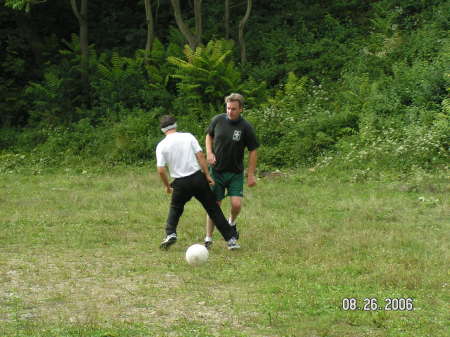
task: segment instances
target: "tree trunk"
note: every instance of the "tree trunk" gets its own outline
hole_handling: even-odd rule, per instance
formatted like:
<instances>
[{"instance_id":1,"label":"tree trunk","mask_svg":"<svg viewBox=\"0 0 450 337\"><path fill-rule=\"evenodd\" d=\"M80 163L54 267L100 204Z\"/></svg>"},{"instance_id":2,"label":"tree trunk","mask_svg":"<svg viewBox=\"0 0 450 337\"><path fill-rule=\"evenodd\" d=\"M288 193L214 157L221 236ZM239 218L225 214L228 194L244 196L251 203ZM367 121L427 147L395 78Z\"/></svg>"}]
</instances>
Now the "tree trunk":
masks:
<instances>
[{"instance_id":1,"label":"tree trunk","mask_svg":"<svg viewBox=\"0 0 450 337\"><path fill-rule=\"evenodd\" d=\"M249 18L252 6L252 0L247 0L247 9L245 14L242 20L240 21L239 26L239 41L241 52L241 64L245 64L247 60L246 55L246 48L244 34L244 27L246 24Z\"/></svg>"},{"instance_id":2,"label":"tree trunk","mask_svg":"<svg viewBox=\"0 0 450 337\"><path fill-rule=\"evenodd\" d=\"M152 10L152 5L151 0L144 0L146 13L147 31L147 37L145 51L145 58L147 62L148 57L153 45L153 42L155 38L154 26L154 22Z\"/></svg>"},{"instance_id":3,"label":"tree trunk","mask_svg":"<svg viewBox=\"0 0 450 337\"><path fill-rule=\"evenodd\" d=\"M79 10L78 7L77 0L70 0L71 2L72 9L79 23L80 35L81 64L81 74L83 90L85 95L87 95L89 91L88 66L89 49L88 38L88 29L87 12L87 8L88 0L81 0L81 7Z\"/></svg>"},{"instance_id":4,"label":"tree trunk","mask_svg":"<svg viewBox=\"0 0 450 337\"><path fill-rule=\"evenodd\" d=\"M230 14L230 8L229 6L230 2L229 0L225 0L225 14L224 18L225 34L225 39L229 39L230 37L230 28L229 24Z\"/></svg>"},{"instance_id":5,"label":"tree trunk","mask_svg":"<svg viewBox=\"0 0 450 337\"><path fill-rule=\"evenodd\" d=\"M194 0L194 9L195 21L196 31L195 29L196 40L197 46L201 44L202 32L202 0Z\"/></svg>"},{"instance_id":6,"label":"tree trunk","mask_svg":"<svg viewBox=\"0 0 450 337\"><path fill-rule=\"evenodd\" d=\"M183 21L180 5L180 0L170 0L174 11L174 14L177 25L181 32L188 42L189 45L192 50L195 50L199 43L200 43L201 35L197 35L202 33L201 22L201 0L195 0L194 5L196 24L196 35L193 34L187 24Z\"/></svg>"}]
</instances>

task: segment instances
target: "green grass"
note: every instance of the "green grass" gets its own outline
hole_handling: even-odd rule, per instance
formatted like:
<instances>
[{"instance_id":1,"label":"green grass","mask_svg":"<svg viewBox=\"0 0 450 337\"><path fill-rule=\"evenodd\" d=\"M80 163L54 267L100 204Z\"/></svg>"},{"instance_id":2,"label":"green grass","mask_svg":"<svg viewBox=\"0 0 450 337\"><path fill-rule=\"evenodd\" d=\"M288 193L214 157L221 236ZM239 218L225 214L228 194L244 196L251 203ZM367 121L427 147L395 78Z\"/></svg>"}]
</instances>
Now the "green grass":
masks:
<instances>
[{"instance_id":1,"label":"green grass","mask_svg":"<svg viewBox=\"0 0 450 337\"><path fill-rule=\"evenodd\" d=\"M179 225L179 241L167 252L159 251L158 246L163 237L169 200L152 168L63 170L34 174L9 172L0 176L0 336L309 336L409 336L448 336L449 271L450 185L447 171L433 175L419 174L406 178L360 179L350 173L330 174L302 171L283 176L261 178L254 189L246 189L245 205L238 223L241 234L241 251L228 252L217 231L208 263L195 269L184 262L185 248L203 239L205 214L196 201L189 202ZM374 298L382 308L388 298L412 298L414 311L344 311L342 305L343 298L355 298L362 308L365 298ZM224 212L229 207L225 201Z\"/></svg>"}]
</instances>

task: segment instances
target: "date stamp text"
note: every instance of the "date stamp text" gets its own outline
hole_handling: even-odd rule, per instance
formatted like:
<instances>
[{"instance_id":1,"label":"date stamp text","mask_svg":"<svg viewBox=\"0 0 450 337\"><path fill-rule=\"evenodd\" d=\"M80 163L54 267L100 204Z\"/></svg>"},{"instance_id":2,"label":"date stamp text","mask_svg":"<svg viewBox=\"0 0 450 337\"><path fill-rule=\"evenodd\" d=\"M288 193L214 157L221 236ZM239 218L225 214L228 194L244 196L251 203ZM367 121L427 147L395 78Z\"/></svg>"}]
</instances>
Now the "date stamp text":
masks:
<instances>
[{"instance_id":1,"label":"date stamp text","mask_svg":"<svg viewBox=\"0 0 450 337\"><path fill-rule=\"evenodd\" d=\"M345 311L414 311L414 298L386 298L382 299L372 298L365 298L361 299L355 298L343 298L341 302L341 308Z\"/></svg>"}]
</instances>

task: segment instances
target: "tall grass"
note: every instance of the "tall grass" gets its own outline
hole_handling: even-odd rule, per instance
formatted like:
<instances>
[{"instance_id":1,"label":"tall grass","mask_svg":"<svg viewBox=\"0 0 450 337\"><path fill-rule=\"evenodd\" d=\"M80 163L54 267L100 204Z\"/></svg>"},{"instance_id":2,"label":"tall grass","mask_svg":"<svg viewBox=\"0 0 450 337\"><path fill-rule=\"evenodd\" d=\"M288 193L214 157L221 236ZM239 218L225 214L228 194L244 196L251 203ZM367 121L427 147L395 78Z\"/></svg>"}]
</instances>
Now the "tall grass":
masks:
<instances>
[{"instance_id":1,"label":"tall grass","mask_svg":"<svg viewBox=\"0 0 450 337\"><path fill-rule=\"evenodd\" d=\"M367 180L348 172L327 172L298 171L288 174L269 175L259 179L257 187L245 191L245 205L239 220L242 250L235 252L228 252L217 232L208 264L194 269L184 262L184 250L192 243L201 242L204 234L204 212L196 201L189 202L179 226L179 241L167 252L159 251L169 200L152 168L89 169L66 168L51 172L3 173L0 178L0 336L337 336L447 336L449 291L448 278L450 210L448 172ZM366 299L375 299L382 310L343 310L343 301L355 298L362 309ZM413 310L383 310L388 299L411 299ZM224 202L224 212L230 207Z\"/></svg>"}]
</instances>

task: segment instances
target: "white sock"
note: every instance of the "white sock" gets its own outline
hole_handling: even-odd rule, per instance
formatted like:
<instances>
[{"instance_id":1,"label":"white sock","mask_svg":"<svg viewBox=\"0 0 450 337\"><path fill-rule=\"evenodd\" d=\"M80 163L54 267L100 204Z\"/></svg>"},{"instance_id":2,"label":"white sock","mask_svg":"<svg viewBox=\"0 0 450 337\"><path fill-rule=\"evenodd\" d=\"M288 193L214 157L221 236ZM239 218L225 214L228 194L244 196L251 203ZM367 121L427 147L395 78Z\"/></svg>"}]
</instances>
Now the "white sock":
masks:
<instances>
[{"instance_id":1,"label":"white sock","mask_svg":"<svg viewBox=\"0 0 450 337\"><path fill-rule=\"evenodd\" d=\"M236 224L235 220L233 223L231 216L228 220L228 221L230 225L231 226L235 226Z\"/></svg>"},{"instance_id":2,"label":"white sock","mask_svg":"<svg viewBox=\"0 0 450 337\"><path fill-rule=\"evenodd\" d=\"M205 238L205 242L213 241L212 237L206 236Z\"/></svg>"}]
</instances>

